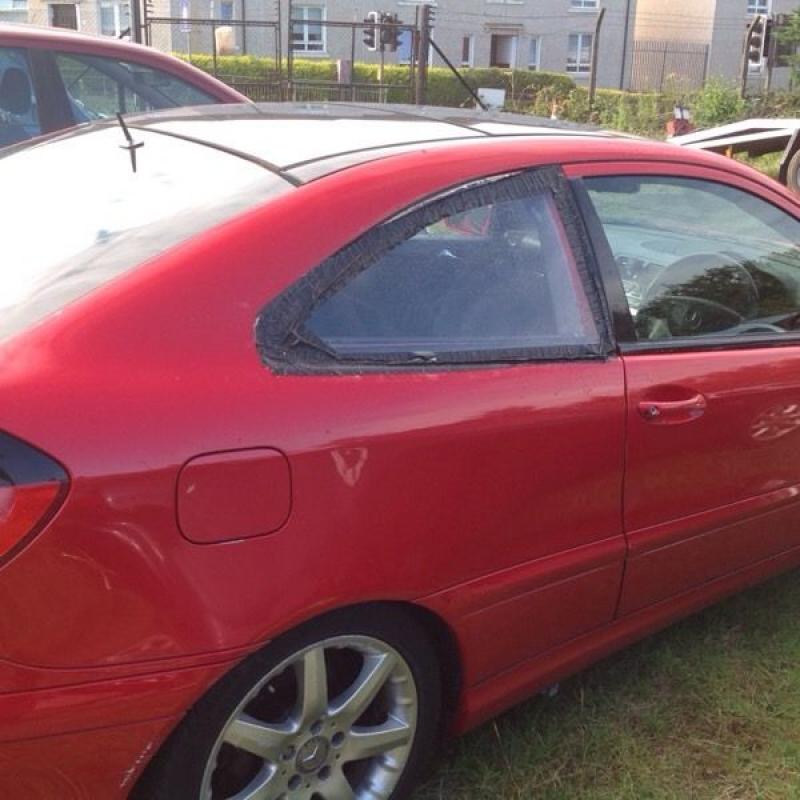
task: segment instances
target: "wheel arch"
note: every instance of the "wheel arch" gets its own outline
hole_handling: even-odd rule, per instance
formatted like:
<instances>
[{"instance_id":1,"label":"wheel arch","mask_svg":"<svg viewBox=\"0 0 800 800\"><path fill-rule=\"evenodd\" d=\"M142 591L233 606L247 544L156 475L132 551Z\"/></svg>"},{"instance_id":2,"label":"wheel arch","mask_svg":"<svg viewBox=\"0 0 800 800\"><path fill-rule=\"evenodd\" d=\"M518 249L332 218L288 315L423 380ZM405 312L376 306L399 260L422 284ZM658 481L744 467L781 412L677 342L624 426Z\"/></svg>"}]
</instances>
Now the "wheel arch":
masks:
<instances>
[{"instance_id":1,"label":"wheel arch","mask_svg":"<svg viewBox=\"0 0 800 800\"><path fill-rule=\"evenodd\" d=\"M206 687L176 725L154 749L153 757L143 765L129 795L130 800L151 800L154 783L157 779L170 743L181 731L181 723L186 717L217 685L242 666L247 659L285 638L300 635L305 627L333 621L337 618L352 620L354 615L375 618L388 612L396 618L404 618L416 626L429 642L439 666L442 694L442 720L440 737L444 738L450 731L461 701L463 673L461 651L456 634L444 619L433 611L417 603L405 601L374 601L337 607L302 620L255 647L252 652L233 665L214 683Z\"/></svg>"}]
</instances>

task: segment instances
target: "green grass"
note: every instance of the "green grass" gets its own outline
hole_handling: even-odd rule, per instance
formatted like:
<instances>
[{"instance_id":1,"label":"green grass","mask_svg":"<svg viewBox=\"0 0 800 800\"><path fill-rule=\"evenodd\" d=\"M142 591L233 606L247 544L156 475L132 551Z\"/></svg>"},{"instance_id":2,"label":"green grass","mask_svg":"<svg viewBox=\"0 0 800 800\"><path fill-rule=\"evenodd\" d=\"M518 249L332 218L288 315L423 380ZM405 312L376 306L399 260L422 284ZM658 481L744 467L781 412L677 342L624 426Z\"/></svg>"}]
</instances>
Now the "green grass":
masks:
<instances>
[{"instance_id":1,"label":"green grass","mask_svg":"<svg viewBox=\"0 0 800 800\"><path fill-rule=\"evenodd\" d=\"M703 612L599 664L567 681L555 698L537 697L448 746L433 777L414 795L414 800L707 800L789 800L800 795L800 573L791 573Z\"/></svg>"}]
</instances>

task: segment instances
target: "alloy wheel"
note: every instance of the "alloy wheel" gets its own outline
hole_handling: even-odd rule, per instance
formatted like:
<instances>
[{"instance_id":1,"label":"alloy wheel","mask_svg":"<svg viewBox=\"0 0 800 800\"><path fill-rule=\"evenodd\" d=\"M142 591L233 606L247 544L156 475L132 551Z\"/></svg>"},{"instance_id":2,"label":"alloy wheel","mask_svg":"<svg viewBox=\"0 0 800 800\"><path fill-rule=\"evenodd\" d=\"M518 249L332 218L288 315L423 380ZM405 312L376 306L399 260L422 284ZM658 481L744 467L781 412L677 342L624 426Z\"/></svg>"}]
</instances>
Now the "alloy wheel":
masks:
<instances>
[{"instance_id":1,"label":"alloy wheel","mask_svg":"<svg viewBox=\"0 0 800 800\"><path fill-rule=\"evenodd\" d=\"M203 777L200 800L388 800L401 778L414 742L418 715L418 695L412 672L403 657L386 643L368 636L348 635L327 639L297 652L273 669L249 691L225 724L211 752Z\"/></svg>"}]
</instances>

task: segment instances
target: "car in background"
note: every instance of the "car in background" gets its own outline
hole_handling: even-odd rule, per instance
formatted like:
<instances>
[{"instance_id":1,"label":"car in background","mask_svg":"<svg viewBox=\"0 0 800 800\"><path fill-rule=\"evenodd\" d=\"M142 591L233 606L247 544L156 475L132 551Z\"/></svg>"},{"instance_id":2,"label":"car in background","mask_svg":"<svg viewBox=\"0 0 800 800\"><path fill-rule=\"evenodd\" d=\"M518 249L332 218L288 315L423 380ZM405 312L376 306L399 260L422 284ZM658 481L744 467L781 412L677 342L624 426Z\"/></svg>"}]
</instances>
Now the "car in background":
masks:
<instances>
[{"instance_id":1,"label":"car in background","mask_svg":"<svg viewBox=\"0 0 800 800\"><path fill-rule=\"evenodd\" d=\"M732 157L738 154L745 154L751 157L757 157L769 154L780 153L782 157L778 169L777 179L796 193L800 193L800 118L754 118L700 130L672 137L668 140L673 144Z\"/></svg>"},{"instance_id":2,"label":"car in background","mask_svg":"<svg viewBox=\"0 0 800 800\"><path fill-rule=\"evenodd\" d=\"M191 65L147 47L106 37L93 36L57 29L14 24L0 24L0 147L92 120L122 113L140 112L190 105L249 102L240 93Z\"/></svg>"},{"instance_id":3,"label":"car in background","mask_svg":"<svg viewBox=\"0 0 800 800\"><path fill-rule=\"evenodd\" d=\"M790 192L748 167L716 155L506 115L388 106L275 104L183 109L101 121L0 153L0 197L4 268L0 303L0 798L55 800L404 800L444 733L461 733L622 646L800 561L800 203Z\"/></svg>"}]
</instances>

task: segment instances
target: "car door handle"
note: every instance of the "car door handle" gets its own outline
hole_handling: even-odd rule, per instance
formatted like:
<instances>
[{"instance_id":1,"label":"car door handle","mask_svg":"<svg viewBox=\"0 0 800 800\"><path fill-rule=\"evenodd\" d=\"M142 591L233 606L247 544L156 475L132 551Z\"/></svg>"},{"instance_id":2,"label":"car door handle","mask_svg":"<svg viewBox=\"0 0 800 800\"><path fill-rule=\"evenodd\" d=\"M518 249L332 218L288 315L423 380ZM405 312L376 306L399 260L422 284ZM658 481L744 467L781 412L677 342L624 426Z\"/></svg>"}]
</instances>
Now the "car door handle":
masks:
<instances>
[{"instance_id":1,"label":"car door handle","mask_svg":"<svg viewBox=\"0 0 800 800\"><path fill-rule=\"evenodd\" d=\"M657 400L645 400L638 403L639 414L647 421L656 424L677 424L691 421L700 417L704 414L707 407L707 399L700 393L683 400L661 401Z\"/></svg>"}]
</instances>

